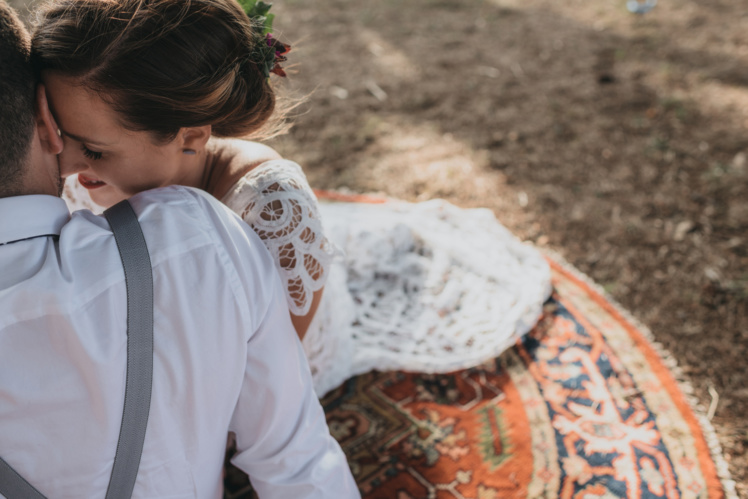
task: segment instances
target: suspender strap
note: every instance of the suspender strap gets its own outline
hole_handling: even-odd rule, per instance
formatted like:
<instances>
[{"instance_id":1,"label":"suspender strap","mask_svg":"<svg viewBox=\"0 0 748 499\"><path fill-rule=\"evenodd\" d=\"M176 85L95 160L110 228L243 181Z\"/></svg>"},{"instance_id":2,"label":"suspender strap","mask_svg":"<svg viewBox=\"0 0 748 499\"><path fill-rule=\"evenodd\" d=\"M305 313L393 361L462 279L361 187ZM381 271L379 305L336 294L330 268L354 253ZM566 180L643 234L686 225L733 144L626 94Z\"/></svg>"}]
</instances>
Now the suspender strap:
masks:
<instances>
[{"instance_id":1,"label":"suspender strap","mask_svg":"<svg viewBox=\"0 0 748 499\"><path fill-rule=\"evenodd\" d=\"M151 264L145 240L136 215L128 201L123 201L105 211L117 244L124 268L127 293L127 375L123 415L118 445L106 498L111 499L130 498L134 487L141 458L149 413L152 388L153 354L153 281Z\"/></svg>"},{"instance_id":2,"label":"suspender strap","mask_svg":"<svg viewBox=\"0 0 748 499\"><path fill-rule=\"evenodd\" d=\"M9 499L45 499L45 497L40 493L23 478L17 473L0 457L0 494Z\"/></svg>"},{"instance_id":3,"label":"suspender strap","mask_svg":"<svg viewBox=\"0 0 748 499\"><path fill-rule=\"evenodd\" d=\"M129 499L132 494L140 462L149 413L152 387L153 353L153 282L151 264L145 240L136 215L128 201L122 201L105 212L116 241L124 268L127 296L127 373L123 416L115 459L106 499ZM46 499L42 495L0 457L0 494L9 499Z\"/></svg>"}]
</instances>

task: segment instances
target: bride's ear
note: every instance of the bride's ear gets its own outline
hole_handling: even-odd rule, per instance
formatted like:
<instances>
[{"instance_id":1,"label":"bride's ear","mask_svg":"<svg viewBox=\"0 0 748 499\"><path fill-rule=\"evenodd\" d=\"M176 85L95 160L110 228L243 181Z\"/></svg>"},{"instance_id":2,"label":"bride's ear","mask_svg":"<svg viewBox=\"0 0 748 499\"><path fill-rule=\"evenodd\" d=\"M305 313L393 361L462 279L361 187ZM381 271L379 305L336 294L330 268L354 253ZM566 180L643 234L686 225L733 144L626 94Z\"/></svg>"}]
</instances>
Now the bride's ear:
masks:
<instances>
[{"instance_id":1,"label":"bride's ear","mask_svg":"<svg viewBox=\"0 0 748 499\"><path fill-rule=\"evenodd\" d=\"M181 142L180 145L183 151L203 151L211 136L212 130L211 124L199 127L189 127L180 129L178 137Z\"/></svg>"},{"instance_id":2,"label":"bride's ear","mask_svg":"<svg viewBox=\"0 0 748 499\"><path fill-rule=\"evenodd\" d=\"M53 154L60 154L63 149L63 142L60 131L54 118L49 108L45 85L41 83L37 86L36 97L36 112L37 128L41 142L48 153Z\"/></svg>"}]
</instances>

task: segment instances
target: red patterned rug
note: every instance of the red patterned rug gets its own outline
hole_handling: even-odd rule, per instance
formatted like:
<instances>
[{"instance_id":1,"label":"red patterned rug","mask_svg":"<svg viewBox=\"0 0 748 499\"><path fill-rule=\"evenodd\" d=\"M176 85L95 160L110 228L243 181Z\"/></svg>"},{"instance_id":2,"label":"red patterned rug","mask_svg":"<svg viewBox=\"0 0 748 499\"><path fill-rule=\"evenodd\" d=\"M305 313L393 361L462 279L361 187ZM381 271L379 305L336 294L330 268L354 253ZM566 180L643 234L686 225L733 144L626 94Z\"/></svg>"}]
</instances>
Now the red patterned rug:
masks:
<instances>
[{"instance_id":1,"label":"red patterned rug","mask_svg":"<svg viewBox=\"0 0 748 499\"><path fill-rule=\"evenodd\" d=\"M736 498L730 487L723 487L724 467L715 438L704 417L698 418L646 331L636 326L577 273L551 259L554 292L537 327L512 349L495 360L471 369L439 375L398 372L373 372L352 378L322 399L330 429L344 450L362 494L365 499L460 498L492 499L507 498ZM226 498L252 498L245 475L231 468L226 479Z\"/></svg>"}]
</instances>

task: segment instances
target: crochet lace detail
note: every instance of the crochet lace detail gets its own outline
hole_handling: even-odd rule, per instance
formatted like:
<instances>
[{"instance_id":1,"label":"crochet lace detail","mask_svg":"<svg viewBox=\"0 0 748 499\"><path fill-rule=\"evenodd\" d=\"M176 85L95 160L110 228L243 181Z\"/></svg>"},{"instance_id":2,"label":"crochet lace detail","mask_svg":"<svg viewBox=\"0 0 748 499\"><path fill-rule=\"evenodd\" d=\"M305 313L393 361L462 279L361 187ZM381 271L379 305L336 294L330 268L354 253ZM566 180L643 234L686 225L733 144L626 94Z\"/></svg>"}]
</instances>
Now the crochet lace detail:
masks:
<instances>
[{"instance_id":1,"label":"crochet lace detail","mask_svg":"<svg viewBox=\"0 0 748 499\"><path fill-rule=\"evenodd\" d=\"M450 371L472 367L499 355L534 326L551 291L550 270L546 261L534 247L521 242L497 222L492 212L486 209L461 209L440 199L419 203L391 201L385 204L324 203L320 205L328 239L346 255L341 264L333 262L331 280L326 286L318 316L321 332L310 327L309 340L316 335L331 361L318 356L310 358L318 394L322 395L353 375L373 370L404 370L429 373ZM331 311L341 323L327 329L328 299L338 305ZM339 266L344 273L341 286L337 285L337 273ZM304 343L307 352L312 351L305 336Z\"/></svg>"},{"instance_id":2,"label":"crochet lace detail","mask_svg":"<svg viewBox=\"0 0 748 499\"><path fill-rule=\"evenodd\" d=\"M272 160L257 166L240 179L224 197L222 201L254 229L272 255L285 285L289 309L295 315L303 316L309 312L312 302L313 294L324 286L335 251L324 235L317 200L300 166L290 160Z\"/></svg>"}]
</instances>

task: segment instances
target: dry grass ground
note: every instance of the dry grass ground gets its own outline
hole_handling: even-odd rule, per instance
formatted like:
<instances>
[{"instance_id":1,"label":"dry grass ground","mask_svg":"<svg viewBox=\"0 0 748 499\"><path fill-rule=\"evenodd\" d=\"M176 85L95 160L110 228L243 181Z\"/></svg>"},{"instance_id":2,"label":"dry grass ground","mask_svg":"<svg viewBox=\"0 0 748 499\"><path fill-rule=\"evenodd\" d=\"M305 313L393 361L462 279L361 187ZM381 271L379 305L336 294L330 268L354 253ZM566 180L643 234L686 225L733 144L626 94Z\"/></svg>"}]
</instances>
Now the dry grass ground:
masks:
<instances>
[{"instance_id":1,"label":"dry grass ground","mask_svg":"<svg viewBox=\"0 0 748 499\"><path fill-rule=\"evenodd\" d=\"M645 17L627 13L625 0L381 0L278 0L276 27L293 46L291 76L285 86L299 95L310 94L290 134L273 142L276 149L305 166L313 186L382 193L410 200L441 197L463 206L487 206L518 236L557 251L600 284L653 331L690 378L702 403L707 406L719 395L714 423L742 496L748 497L748 369L748 26L748 6L744 0L664 0Z\"/></svg>"}]
</instances>

